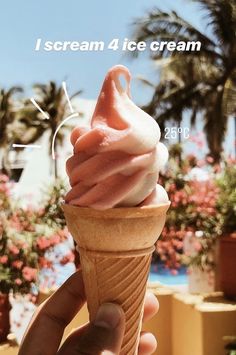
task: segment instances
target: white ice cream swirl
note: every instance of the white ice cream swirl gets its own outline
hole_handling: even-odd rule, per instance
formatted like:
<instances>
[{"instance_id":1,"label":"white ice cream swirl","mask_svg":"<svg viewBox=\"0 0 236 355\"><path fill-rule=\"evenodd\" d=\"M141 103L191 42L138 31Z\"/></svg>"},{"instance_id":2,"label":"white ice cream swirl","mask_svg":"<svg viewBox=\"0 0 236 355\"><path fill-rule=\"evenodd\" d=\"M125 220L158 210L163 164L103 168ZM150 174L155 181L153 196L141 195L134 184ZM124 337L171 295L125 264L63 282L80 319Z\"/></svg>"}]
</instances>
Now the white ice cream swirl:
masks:
<instances>
[{"instance_id":1,"label":"white ice cream swirl","mask_svg":"<svg viewBox=\"0 0 236 355\"><path fill-rule=\"evenodd\" d=\"M74 155L67 160L67 172L70 180L71 188L66 197L67 202L74 205L90 207L97 209L104 209L121 206L131 206L166 203L168 199L166 192L157 182L160 169L164 166L168 158L168 152L165 146L160 142L160 129L154 119L134 104L130 98L130 73L126 67L120 65L114 67L107 73L91 122L91 127L77 127L72 131L71 140L74 147ZM125 78L127 86L124 90L119 79L122 74Z\"/></svg>"}]
</instances>

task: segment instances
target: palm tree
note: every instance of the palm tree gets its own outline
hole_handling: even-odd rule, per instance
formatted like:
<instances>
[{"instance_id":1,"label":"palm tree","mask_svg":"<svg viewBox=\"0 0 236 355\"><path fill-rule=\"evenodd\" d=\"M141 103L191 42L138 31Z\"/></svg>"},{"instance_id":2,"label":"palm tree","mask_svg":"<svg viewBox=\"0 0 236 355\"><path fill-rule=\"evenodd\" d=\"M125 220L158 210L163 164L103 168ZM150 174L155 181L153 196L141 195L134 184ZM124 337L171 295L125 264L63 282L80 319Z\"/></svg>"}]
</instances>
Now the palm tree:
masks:
<instances>
[{"instance_id":1,"label":"palm tree","mask_svg":"<svg viewBox=\"0 0 236 355\"><path fill-rule=\"evenodd\" d=\"M204 15L207 14L207 25L211 35L205 34L185 20L174 11L164 12L157 8L148 13L145 17L136 20L134 24L134 40L139 41L145 41L149 44L153 41L201 41L201 51L168 52L165 50L156 54L150 52L151 60L163 63L159 84L154 86L154 93L152 99L144 108L164 127L166 121L172 119L178 123L182 121L183 112L188 109L191 113L191 124L196 123L197 114L201 113L204 119L204 128L210 152L216 162L220 159L226 129L229 116L236 113L236 0L189 0L200 5Z\"/></svg>"},{"instance_id":2,"label":"palm tree","mask_svg":"<svg viewBox=\"0 0 236 355\"><path fill-rule=\"evenodd\" d=\"M22 142L25 144L33 143L41 137L46 130L50 130L49 148L50 154L51 152L52 140L57 129L60 124L65 118L67 111L67 102L64 90L61 86L59 87L55 82L51 81L47 84L37 84L33 86L37 97L37 103L43 111L49 115L49 119L43 119L42 115L32 103L31 101L27 100L23 109L21 110L19 120L20 118L21 123L25 124L27 128L27 134L22 137L18 136L17 140ZM55 152L56 157L54 161L54 175L56 180L58 177L57 150L59 144L62 144L64 135L62 130L69 127L64 125L57 134L55 142ZM69 98L72 99L80 94L83 91L78 91Z\"/></svg>"},{"instance_id":3,"label":"palm tree","mask_svg":"<svg viewBox=\"0 0 236 355\"><path fill-rule=\"evenodd\" d=\"M0 91L0 148L2 151L2 172L9 174L9 168L7 165L9 148L13 139L13 137L9 128L13 122L15 118L15 110L13 100L15 94L24 91L19 87L13 87L8 90L2 89Z\"/></svg>"}]
</instances>

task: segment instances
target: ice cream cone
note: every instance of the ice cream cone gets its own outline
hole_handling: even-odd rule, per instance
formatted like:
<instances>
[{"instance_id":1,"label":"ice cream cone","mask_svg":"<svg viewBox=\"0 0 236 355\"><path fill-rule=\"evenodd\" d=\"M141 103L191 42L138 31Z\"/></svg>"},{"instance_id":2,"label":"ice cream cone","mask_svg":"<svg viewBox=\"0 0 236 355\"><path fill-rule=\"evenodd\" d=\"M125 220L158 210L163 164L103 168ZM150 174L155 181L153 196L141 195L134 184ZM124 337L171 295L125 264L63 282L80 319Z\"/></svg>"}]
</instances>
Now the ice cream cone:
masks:
<instances>
[{"instance_id":1,"label":"ice cream cone","mask_svg":"<svg viewBox=\"0 0 236 355\"><path fill-rule=\"evenodd\" d=\"M169 207L169 203L163 205L126 208L115 208L102 211L89 208L78 207L67 204L63 205L68 228L77 244L80 252L82 270L90 317L90 321L94 320L97 311L100 305L105 302L113 302L121 305L125 313L126 321L126 326L124 338L120 355L132 355L137 354L143 309L143 305L152 253L154 249L154 244L158 238L164 226L167 211Z\"/></svg>"}]
</instances>

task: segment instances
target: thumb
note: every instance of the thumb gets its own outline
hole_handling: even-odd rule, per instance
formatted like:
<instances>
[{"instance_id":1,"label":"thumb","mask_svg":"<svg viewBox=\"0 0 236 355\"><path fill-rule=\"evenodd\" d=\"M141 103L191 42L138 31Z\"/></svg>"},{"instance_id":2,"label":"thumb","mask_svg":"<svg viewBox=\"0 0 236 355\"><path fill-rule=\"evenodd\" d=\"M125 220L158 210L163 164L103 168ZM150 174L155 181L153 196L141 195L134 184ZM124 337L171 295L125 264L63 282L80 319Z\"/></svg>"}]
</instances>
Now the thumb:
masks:
<instances>
[{"instance_id":1,"label":"thumb","mask_svg":"<svg viewBox=\"0 0 236 355\"><path fill-rule=\"evenodd\" d=\"M100 306L95 319L94 322L89 324L83 328L75 331L66 341L63 345L58 354L62 355L71 353L74 354L100 355L101 353L105 355L116 355L120 353L125 327L125 318L124 313L121 307L115 304L109 303L105 303Z\"/></svg>"}]
</instances>

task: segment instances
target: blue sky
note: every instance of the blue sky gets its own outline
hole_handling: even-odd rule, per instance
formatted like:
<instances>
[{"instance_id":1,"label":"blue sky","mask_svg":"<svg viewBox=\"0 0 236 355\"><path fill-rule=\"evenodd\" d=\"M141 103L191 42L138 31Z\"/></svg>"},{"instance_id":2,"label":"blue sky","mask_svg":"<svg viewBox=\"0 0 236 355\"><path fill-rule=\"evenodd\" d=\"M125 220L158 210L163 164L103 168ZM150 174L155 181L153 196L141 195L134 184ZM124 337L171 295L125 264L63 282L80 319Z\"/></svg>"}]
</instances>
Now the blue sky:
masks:
<instances>
[{"instance_id":1,"label":"blue sky","mask_svg":"<svg viewBox=\"0 0 236 355\"><path fill-rule=\"evenodd\" d=\"M121 0L117 1L105 0L88 0L84 1L74 0L42 0L38 1L26 0L22 1L8 0L1 4L0 37L0 86L5 88L15 85L22 85L25 89L25 96L31 96L31 85L37 82L44 83L54 79L59 85L66 78L68 89L70 94L80 89L84 90L82 97L89 99L95 99L99 93L105 74L110 67L120 63L128 66L134 78L131 89L133 99L138 104L144 104L148 102L152 93L151 89L143 86L135 77L139 74L154 81L158 82L158 74L151 61L142 53L138 60L130 60L119 51L87 52L35 52L34 50L37 38L54 41L58 40L65 41L87 41L96 40L108 42L115 38L122 40L126 37L131 37L131 24L135 18L145 15L147 11L156 6L166 10L173 9L204 32L207 30L199 7L190 0ZM231 122L226 144L230 152L233 148L233 122ZM201 124L196 130L202 131Z\"/></svg>"},{"instance_id":2,"label":"blue sky","mask_svg":"<svg viewBox=\"0 0 236 355\"><path fill-rule=\"evenodd\" d=\"M46 40L75 40L80 41L101 40L107 42L115 38L122 39L131 35L131 24L134 18L144 15L146 11L154 6L160 6L165 9L175 9L183 16L199 27L203 28L200 18L200 12L187 0L174 1L170 0L164 2L160 0L122 0L116 1L104 0L96 1L88 0L84 1L72 0L43 0L37 1L27 0L22 1L8 0L1 4L0 39L1 56L0 77L0 87L7 87L18 84L24 86L28 95L32 84L36 82L46 82L50 80L55 80L59 83L66 78L70 93L79 89L84 89L83 97L96 99L106 71L112 66L119 63L126 64L130 69L134 77L139 74L143 75L149 78L156 74L150 60L145 59L145 55L141 55L139 60L129 60L119 51L115 52L106 50L102 52L35 52L34 49L37 37ZM135 101L139 103L145 103L152 93L139 84L137 80L134 80L132 93Z\"/></svg>"}]
</instances>

